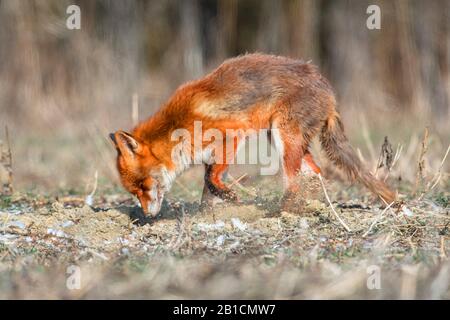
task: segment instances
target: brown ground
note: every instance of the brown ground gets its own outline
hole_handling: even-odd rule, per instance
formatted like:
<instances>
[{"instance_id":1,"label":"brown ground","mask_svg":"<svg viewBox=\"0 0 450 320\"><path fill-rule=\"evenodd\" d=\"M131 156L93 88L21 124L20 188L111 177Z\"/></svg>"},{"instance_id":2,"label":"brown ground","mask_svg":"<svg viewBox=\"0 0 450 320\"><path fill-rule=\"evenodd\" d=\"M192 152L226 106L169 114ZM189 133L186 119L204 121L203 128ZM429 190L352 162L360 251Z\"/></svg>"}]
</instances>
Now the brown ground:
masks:
<instances>
[{"instance_id":1,"label":"brown ground","mask_svg":"<svg viewBox=\"0 0 450 320\"><path fill-rule=\"evenodd\" d=\"M144 219L128 195L121 194L97 197L92 207L86 205L83 198L72 196L57 199L17 194L3 201L0 213L0 298L450 298L450 265L447 261L448 249L450 247L448 193L439 193L439 197L425 197L421 200L407 199L402 209L382 209L379 203L370 199L342 201L333 205L339 216L352 231L346 231L330 208L313 178L309 177L309 197L315 193L315 199L305 201L298 212L279 212L277 197L269 186L274 184L270 178L265 181L269 194L252 201L249 195L242 205L217 204L211 212L198 212L198 202L176 201L171 195L157 220ZM71 264L81 267L81 289L69 290L66 285L68 268ZM381 289L368 290L367 284L372 268L381 268ZM331 198L343 194L342 186L327 182Z\"/></svg>"}]
</instances>

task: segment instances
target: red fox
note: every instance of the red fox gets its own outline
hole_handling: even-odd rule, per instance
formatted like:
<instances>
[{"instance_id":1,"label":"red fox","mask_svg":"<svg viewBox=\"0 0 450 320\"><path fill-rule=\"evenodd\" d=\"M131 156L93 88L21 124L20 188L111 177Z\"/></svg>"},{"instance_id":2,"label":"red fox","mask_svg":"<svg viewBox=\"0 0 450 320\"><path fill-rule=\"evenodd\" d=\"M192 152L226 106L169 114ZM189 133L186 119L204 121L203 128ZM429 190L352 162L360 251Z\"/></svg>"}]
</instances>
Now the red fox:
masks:
<instances>
[{"instance_id":1,"label":"red fox","mask_svg":"<svg viewBox=\"0 0 450 320\"><path fill-rule=\"evenodd\" d=\"M178 88L170 99L151 117L137 126L131 134L120 130L110 136L118 152L117 165L121 181L125 189L137 197L145 214L158 215L165 192L169 190L175 178L182 173L197 156L192 148L182 148L178 150L178 157L173 158L173 151L178 142L170 138L176 129L184 128L194 136L194 122L201 121L203 129L215 128L223 132L227 130L267 129L280 156L285 184L284 200L288 203L290 198L299 191L298 176L303 159L315 173L320 173L320 169L315 163L309 150L310 141L318 135L328 158L338 167L344 171L352 182L359 181L388 204L395 200L395 193L366 170L346 138L342 121L336 109L336 100L331 86L314 65L286 57L261 54L247 54L229 59L202 79L190 82ZM222 178L229 165L227 151L223 155L224 159L215 158L210 152L206 157L203 152L200 157L205 165L205 183L202 201L212 195L229 200L237 200L236 194L223 183ZM199 151L204 152L208 142L202 141ZM235 136L234 149L243 137Z\"/></svg>"}]
</instances>

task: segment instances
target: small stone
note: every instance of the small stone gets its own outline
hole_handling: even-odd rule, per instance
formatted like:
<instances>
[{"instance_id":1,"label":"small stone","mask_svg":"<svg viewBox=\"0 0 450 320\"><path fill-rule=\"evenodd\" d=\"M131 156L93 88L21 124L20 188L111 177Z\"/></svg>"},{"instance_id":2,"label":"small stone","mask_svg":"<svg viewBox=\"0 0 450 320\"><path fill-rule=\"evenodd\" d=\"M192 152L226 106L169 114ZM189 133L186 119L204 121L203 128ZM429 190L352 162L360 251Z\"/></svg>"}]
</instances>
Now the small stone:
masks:
<instances>
[{"instance_id":1,"label":"small stone","mask_svg":"<svg viewBox=\"0 0 450 320\"><path fill-rule=\"evenodd\" d=\"M66 228L71 226L74 225L74 222L70 220L68 220L64 222L61 224L61 227Z\"/></svg>"},{"instance_id":2,"label":"small stone","mask_svg":"<svg viewBox=\"0 0 450 320\"><path fill-rule=\"evenodd\" d=\"M7 226L10 227L18 228L24 230L26 227L25 223L24 223L21 221L12 221L8 223Z\"/></svg>"},{"instance_id":3,"label":"small stone","mask_svg":"<svg viewBox=\"0 0 450 320\"><path fill-rule=\"evenodd\" d=\"M221 236L218 236L216 240L216 244L217 246L221 246L223 245L225 241L225 236L223 235L219 235Z\"/></svg>"},{"instance_id":4,"label":"small stone","mask_svg":"<svg viewBox=\"0 0 450 320\"><path fill-rule=\"evenodd\" d=\"M232 218L231 221L234 227L240 230L241 231L245 231L247 227L247 225L246 224L241 222L239 218Z\"/></svg>"}]
</instances>

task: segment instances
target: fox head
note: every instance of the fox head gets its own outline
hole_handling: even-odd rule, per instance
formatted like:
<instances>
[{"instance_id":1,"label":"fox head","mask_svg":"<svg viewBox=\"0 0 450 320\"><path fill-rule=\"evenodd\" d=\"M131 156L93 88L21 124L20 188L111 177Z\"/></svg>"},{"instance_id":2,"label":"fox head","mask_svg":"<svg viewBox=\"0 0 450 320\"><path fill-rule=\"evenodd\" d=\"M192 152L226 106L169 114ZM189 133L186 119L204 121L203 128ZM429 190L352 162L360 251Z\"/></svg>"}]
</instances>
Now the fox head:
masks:
<instances>
[{"instance_id":1,"label":"fox head","mask_svg":"<svg viewBox=\"0 0 450 320\"><path fill-rule=\"evenodd\" d=\"M158 178L162 169L164 168L162 164L152 152L150 147L147 143L132 135L123 131L118 131L109 135L116 148L117 152L117 166L121 182L126 190L137 197L141 205L144 214L150 214L155 217L160 210L165 190L164 182Z\"/></svg>"}]
</instances>

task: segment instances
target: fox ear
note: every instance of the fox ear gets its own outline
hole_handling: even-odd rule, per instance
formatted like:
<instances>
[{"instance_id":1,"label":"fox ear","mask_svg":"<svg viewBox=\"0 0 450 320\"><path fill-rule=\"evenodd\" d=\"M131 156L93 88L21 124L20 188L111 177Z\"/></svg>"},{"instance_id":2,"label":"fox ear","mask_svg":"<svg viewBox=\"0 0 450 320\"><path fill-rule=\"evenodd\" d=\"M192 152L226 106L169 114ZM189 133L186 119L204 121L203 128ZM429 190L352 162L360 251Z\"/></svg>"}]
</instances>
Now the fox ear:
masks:
<instances>
[{"instance_id":1,"label":"fox ear","mask_svg":"<svg viewBox=\"0 0 450 320\"><path fill-rule=\"evenodd\" d=\"M140 143L130 134L123 131L118 131L114 134L110 134L110 137L122 155L127 155L132 156L136 155L139 151L141 147Z\"/></svg>"},{"instance_id":2,"label":"fox ear","mask_svg":"<svg viewBox=\"0 0 450 320\"><path fill-rule=\"evenodd\" d=\"M110 132L109 137L115 146L117 147L117 142L115 137L115 133L111 133Z\"/></svg>"}]
</instances>

